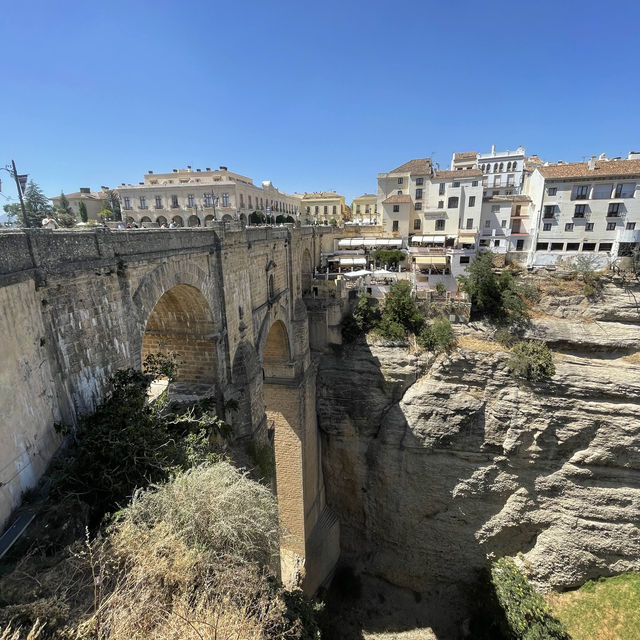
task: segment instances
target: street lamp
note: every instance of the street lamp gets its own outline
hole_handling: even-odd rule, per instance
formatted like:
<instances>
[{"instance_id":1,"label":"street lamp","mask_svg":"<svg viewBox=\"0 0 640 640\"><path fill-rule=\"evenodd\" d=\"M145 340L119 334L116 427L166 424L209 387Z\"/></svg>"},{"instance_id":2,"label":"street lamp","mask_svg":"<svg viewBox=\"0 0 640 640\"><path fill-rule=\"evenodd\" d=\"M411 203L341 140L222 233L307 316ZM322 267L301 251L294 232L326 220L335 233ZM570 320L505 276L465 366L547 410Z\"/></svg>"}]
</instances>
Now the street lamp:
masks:
<instances>
[{"instance_id":1,"label":"street lamp","mask_svg":"<svg viewBox=\"0 0 640 640\"><path fill-rule=\"evenodd\" d=\"M26 211L23 198L23 192L26 186L28 174L24 174L18 175L15 163L12 159L11 166L7 165L6 167L0 169L7 171L15 180L22 212L23 221L23 225L28 228L30 226L26 215Z\"/></svg>"}]
</instances>

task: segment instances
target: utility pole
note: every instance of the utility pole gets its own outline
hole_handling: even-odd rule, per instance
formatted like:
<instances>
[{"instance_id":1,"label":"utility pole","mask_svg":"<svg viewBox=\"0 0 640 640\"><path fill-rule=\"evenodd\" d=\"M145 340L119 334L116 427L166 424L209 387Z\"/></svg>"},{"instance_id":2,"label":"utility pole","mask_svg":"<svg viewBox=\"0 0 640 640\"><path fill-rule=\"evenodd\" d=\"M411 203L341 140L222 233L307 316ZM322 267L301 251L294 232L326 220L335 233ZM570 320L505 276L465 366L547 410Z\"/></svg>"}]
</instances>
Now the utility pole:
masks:
<instances>
[{"instance_id":1,"label":"utility pole","mask_svg":"<svg viewBox=\"0 0 640 640\"><path fill-rule=\"evenodd\" d=\"M27 221L26 211L24 203L22 191L18 177L16 166L14 160L12 160L12 172L15 180L20 202L24 226L29 228L28 219Z\"/></svg>"}]
</instances>

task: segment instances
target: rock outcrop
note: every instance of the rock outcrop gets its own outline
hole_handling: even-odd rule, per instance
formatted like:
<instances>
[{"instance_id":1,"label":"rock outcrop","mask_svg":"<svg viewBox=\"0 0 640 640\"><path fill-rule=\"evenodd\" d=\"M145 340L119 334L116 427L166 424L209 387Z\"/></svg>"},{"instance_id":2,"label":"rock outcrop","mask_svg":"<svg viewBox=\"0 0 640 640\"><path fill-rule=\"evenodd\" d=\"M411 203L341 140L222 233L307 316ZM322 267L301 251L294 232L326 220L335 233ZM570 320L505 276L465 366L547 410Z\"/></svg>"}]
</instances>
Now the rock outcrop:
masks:
<instances>
[{"instance_id":1,"label":"rock outcrop","mask_svg":"<svg viewBox=\"0 0 640 640\"><path fill-rule=\"evenodd\" d=\"M610 334L614 324L625 326L631 343L625 342L625 350L640 343L640 325L632 323L634 310L614 312L602 305L607 321L581 323L584 339L576 340L576 329L568 330L563 340L573 352L555 354L556 373L550 381L535 385L519 382L508 374L506 351L458 349L436 358L412 354L401 348L361 344L347 348L342 356L323 355L319 367L317 408L323 437L323 461L328 501L341 520L343 558L359 570L421 594L471 581L488 558L523 553L536 584L545 589L576 586L593 577L640 568L640 364L630 359L591 352L601 338L596 330ZM569 306L556 305L548 327L572 321L561 317Z\"/></svg>"}]
</instances>

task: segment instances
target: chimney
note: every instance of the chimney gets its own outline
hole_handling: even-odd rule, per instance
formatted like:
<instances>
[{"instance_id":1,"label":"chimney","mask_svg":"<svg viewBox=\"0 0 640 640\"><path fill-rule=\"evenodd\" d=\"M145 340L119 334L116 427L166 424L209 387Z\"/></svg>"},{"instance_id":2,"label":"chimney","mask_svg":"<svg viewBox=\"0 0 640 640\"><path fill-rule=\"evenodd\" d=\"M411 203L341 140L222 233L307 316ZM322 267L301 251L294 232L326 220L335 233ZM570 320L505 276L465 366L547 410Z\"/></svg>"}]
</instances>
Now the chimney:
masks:
<instances>
[{"instance_id":1,"label":"chimney","mask_svg":"<svg viewBox=\"0 0 640 640\"><path fill-rule=\"evenodd\" d=\"M219 169L223 171L227 171L229 169L225 166L220 166Z\"/></svg>"},{"instance_id":2,"label":"chimney","mask_svg":"<svg viewBox=\"0 0 640 640\"><path fill-rule=\"evenodd\" d=\"M153 171L152 170L148 170L148 174L153 174Z\"/></svg>"},{"instance_id":3,"label":"chimney","mask_svg":"<svg viewBox=\"0 0 640 640\"><path fill-rule=\"evenodd\" d=\"M601 153L598 159L601 161L607 159L606 154L607 153Z\"/></svg>"},{"instance_id":4,"label":"chimney","mask_svg":"<svg viewBox=\"0 0 640 640\"><path fill-rule=\"evenodd\" d=\"M90 192L90 188L82 187L80 189L80 193L85 194L89 194Z\"/></svg>"},{"instance_id":5,"label":"chimney","mask_svg":"<svg viewBox=\"0 0 640 640\"><path fill-rule=\"evenodd\" d=\"M495 156L495 145L494 143L491 147L491 154Z\"/></svg>"},{"instance_id":6,"label":"chimney","mask_svg":"<svg viewBox=\"0 0 640 640\"><path fill-rule=\"evenodd\" d=\"M195 170L198 172L201 172L201 169L199 168Z\"/></svg>"},{"instance_id":7,"label":"chimney","mask_svg":"<svg viewBox=\"0 0 640 640\"><path fill-rule=\"evenodd\" d=\"M110 187L102 185L101 187L100 187L103 192L108 191Z\"/></svg>"},{"instance_id":8,"label":"chimney","mask_svg":"<svg viewBox=\"0 0 640 640\"><path fill-rule=\"evenodd\" d=\"M173 169L173 172L176 173L178 172L178 169Z\"/></svg>"},{"instance_id":9,"label":"chimney","mask_svg":"<svg viewBox=\"0 0 640 640\"><path fill-rule=\"evenodd\" d=\"M588 163L588 170L591 171L595 170L596 162L596 156L592 156L589 160Z\"/></svg>"},{"instance_id":10,"label":"chimney","mask_svg":"<svg viewBox=\"0 0 640 640\"><path fill-rule=\"evenodd\" d=\"M208 166L206 169L207 172L210 172L211 170Z\"/></svg>"},{"instance_id":11,"label":"chimney","mask_svg":"<svg viewBox=\"0 0 640 640\"><path fill-rule=\"evenodd\" d=\"M630 160L636 160L640 159L640 152L636 151L629 151L627 159Z\"/></svg>"},{"instance_id":12,"label":"chimney","mask_svg":"<svg viewBox=\"0 0 640 640\"><path fill-rule=\"evenodd\" d=\"M191 165L187 165L187 171L191 172L192 168L192 166Z\"/></svg>"}]
</instances>

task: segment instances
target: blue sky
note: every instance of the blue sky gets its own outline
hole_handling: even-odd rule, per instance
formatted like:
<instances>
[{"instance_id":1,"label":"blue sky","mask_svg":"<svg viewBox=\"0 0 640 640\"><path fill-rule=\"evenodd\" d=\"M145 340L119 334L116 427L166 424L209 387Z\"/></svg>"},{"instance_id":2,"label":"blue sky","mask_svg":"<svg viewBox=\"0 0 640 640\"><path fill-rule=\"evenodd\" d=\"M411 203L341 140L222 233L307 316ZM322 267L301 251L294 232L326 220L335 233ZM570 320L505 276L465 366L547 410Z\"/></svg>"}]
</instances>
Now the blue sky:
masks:
<instances>
[{"instance_id":1,"label":"blue sky","mask_svg":"<svg viewBox=\"0 0 640 640\"><path fill-rule=\"evenodd\" d=\"M5 2L0 9L0 127L0 165L13 160L51 195L75 191L80 187L137 183L149 169L159 172L188 165L203 168L224 165L259 182L268 178L285 191L337 190L350 198L376 188L376 175L415 157L431 156L444 168L454 151L516 148L519 144L549 160L578 160L593 154L623 155L640 147L640 45L638 39L640 3L612 1L605 4L557 0L553 2L344 2L155 1L34 0L27 4ZM15 189L2 171L3 192L15 199Z\"/></svg>"}]
</instances>

